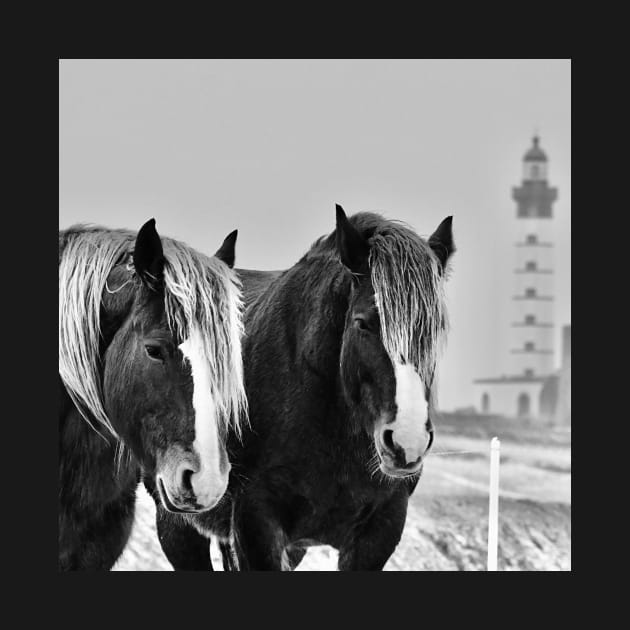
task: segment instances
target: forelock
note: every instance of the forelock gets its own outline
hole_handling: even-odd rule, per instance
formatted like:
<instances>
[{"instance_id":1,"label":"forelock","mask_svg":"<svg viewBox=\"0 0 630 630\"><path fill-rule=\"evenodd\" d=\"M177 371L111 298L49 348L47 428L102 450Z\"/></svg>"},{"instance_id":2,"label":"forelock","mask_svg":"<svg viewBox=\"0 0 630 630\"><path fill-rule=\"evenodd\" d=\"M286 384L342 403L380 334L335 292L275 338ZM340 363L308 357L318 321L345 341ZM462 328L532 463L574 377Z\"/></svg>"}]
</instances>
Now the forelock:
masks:
<instances>
[{"instance_id":1,"label":"forelock","mask_svg":"<svg viewBox=\"0 0 630 630\"><path fill-rule=\"evenodd\" d=\"M392 362L413 365L426 383L431 383L439 353L443 344L448 324L443 287L444 281L438 261L427 242L406 225L398 222L388 221L385 225L378 227L369 240L370 246L369 264L375 299L381 322L381 332L383 344Z\"/></svg>"}]
</instances>

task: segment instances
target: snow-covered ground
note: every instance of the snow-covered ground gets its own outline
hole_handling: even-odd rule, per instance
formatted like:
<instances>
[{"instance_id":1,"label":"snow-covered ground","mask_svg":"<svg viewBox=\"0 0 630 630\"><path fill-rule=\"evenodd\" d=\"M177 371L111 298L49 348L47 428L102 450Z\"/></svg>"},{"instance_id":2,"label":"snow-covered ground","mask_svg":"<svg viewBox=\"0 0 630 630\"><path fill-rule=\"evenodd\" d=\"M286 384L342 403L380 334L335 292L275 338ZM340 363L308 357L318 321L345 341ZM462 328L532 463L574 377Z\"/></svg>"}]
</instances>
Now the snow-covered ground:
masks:
<instances>
[{"instance_id":1,"label":"snow-covered ground","mask_svg":"<svg viewBox=\"0 0 630 630\"><path fill-rule=\"evenodd\" d=\"M422 479L410 501L406 526L400 543L384 570L484 570L486 565L488 462L488 440L444 434L426 465ZM551 446L502 441L499 515L499 570L570 570L571 510L571 456L569 435L568 444ZM160 548L155 529L155 505L143 487L139 485L135 526L127 547L113 570L118 571L132 570L167 571L173 569ZM309 550L297 570L336 570L337 552L330 547L314 547ZM211 548L214 570L223 570L219 550L214 543Z\"/></svg>"}]
</instances>

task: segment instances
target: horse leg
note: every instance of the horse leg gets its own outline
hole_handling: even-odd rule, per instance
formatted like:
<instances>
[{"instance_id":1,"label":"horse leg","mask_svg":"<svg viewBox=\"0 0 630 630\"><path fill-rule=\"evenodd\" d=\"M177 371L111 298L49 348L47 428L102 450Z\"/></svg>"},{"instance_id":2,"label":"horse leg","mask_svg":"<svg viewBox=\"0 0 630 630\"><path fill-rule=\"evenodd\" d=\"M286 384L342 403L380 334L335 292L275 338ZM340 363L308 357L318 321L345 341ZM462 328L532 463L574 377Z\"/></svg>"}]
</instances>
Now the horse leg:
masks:
<instances>
[{"instance_id":1,"label":"horse leg","mask_svg":"<svg viewBox=\"0 0 630 630\"><path fill-rule=\"evenodd\" d=\"M300 547L290 547L285 550L286 558L286 563L290 568L291 572L295 570L305 556L307 549Z\"/></svg>"},{"instance_id":2,"label":"horse leg","mask_svg":"<svg viewBox=\"0 0 630 630\"><path fill-rule=\"evenodd\" d=\"M84 515L72 514L62 509L60 521L60 542L59 571L90 570L100 570L107 571L112 568L122 553L129 539L134 521L135 501L135 492L131 492L100 510L98 516L86 517Z\"/></svg>"},{"instance_id":3,"label":"horse leg","mask_svg":"<svg viewBox=\"0 0 630 630\"><path fill-rule=\"evenodd\" d=\"M237 503L234 514L234 549L240 571L257 570L263 570L276 571L288 569L286 562L283 562L288 541L283 529L271 508L263 500L244 497Z\"/></svg>"},{"instance_id":4,"label":"horse leg","mask_svg":"<svg viewBox=\"0 0 630 630\"><path fill-rule=\"evenodd\" d=\"M176 571L186 570L191 571L213 571L210 553L210 539L200 533L186 520L177 514L169 512L160 505L156 505L156 524L158 536L162 549L168 560Z\"/></svg>"},{"instance_id":5,"label":"horse leg","mask_svg":"<svg viewBox=\"0 0 630 630\"><path fill-rule=\"evenodd\" d=\"M224 542L219 542L219 546L222 557L224 571L239 571L238 562L234 550L232 546L229 542Z\"/></svg>"},{"instance_id":6,"label":"horse leg","mask_svg":"<svg viewBox=\"0 0 630 630\"><path fill-rule=\"evenodd\" d=\"M395 550L401 538L406 519L408 495L406 490L404 496L397 494L389 501L374 512L365 523L354 530L349 539L339 550L338 571L351 571L366 570L381 571Z\"/></svg>"}]
</instances>

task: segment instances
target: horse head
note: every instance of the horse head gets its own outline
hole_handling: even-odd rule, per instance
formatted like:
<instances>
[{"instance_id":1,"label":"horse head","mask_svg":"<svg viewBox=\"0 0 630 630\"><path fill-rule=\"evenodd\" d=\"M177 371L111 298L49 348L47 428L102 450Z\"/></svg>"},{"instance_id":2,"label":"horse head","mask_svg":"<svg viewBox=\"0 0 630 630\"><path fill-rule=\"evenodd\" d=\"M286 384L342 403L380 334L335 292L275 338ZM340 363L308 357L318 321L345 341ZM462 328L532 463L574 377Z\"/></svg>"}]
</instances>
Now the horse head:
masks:
<instances>
[{"instance_id":1,"label":"horse head","mask_svg":"<svg viewBox=\"0 0 630 630\"><path fill-rule=\"evenodd\" d=\"M239 330L240 296L231 280L236 232L229 235L214 257L206 260L205 271L190 249L170 239L160 239L153 218L139 230L131 258L114 266L108 276L103 298L105 347L101 355L104 409L117 437L139 462L145 475L152 476L164 507L172 512L200 512L213 508L226 492L230 470L225 444L230 414L235 412L225 394L226 380L237 379L236 390L242 389Z\"/></svg>"},{"instance_id":2,"label":"horse head","mask_svg":"<svg viewBox=\"0 0 630 630\"><path fill-rule=\"evenodd\" d=\"M454 249L450 217L446 218L426 242L409 228L394 222L369 220L378 216L365 213L348 220L341 206L337 206L336 245L341 262L351 275L351 286L341 345L340 372L343 394L354 418L358 418L363 428L372 434L381 472L394 477L403 477L419 474L434 437L432 394L437 357L437 350L446 328L446 317L442 287L447 262Z\"/></svg>"}]
</instances>

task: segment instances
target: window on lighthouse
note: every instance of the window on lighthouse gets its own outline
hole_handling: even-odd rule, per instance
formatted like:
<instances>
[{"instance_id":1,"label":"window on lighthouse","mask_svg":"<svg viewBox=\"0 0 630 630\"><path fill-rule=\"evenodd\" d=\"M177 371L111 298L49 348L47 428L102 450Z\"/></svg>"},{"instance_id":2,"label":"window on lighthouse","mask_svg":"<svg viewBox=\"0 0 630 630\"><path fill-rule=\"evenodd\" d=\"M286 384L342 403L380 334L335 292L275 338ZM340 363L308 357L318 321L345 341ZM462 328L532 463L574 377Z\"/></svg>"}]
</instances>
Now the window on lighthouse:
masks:
<instances>
[{"instance_id":1,"label":"window on lighthouse","mask_svg":"<svg viewBox=\"0 0 630 630\"><path fill-rule=\"evenodd\" d=\"M530 398L527 393L523 392L518 396L517 403L517 413L518 417L527 417L530 412Z\"/></svg>"},{"instance_id":2,"label":"window on lighthouse","mask_svg":"<svg viewBox=\"0 0 630 630\"><path fill-rule=\"evenodd\" d=\"M544 163L528 162L525 162L525 166L524 171L525 179L531 181L540 181L546 179L546 166Z\"/></svg>"},{"instance_id":3,"label":"window on lighthouse","mask_svg":"<svg viewBox=\"0 0 630 630\"><path fill-rule=\"evenodd\" d=\"M527 261L526 263L526 267L525 267L527 271L536 271L537 269L537 265L536 261Z\"/></svg>"},{"instance_id":4,"label":"window on lighthouse","mask_svg":"<svg viewBox=\"0 0 630 630\"><path fill-rule=\"evenodd\" d=\"M526 343L525 341L524 347L525 351L533 351L535 350L535 346L534 342L528 341Z\"/></svg>"},{"instance_id":5,"label":"window on lighthouse","mask_svg":"<svg viewBox=\"0 0 630 630\"><path fill-rule=\"evenodd\" d=\"M536 289L534 288L526 288L525 292L525 296L529 298L533 298L536 297Z\"/></svg>"},{"instance_id":6,"label":"window on lighthouse","mask_svg":"<svg viewBox=\"0 0 630 630\"><path fill-rule=\"evenodd\" d=\"M535 234L528 234L526 238L527 245L528 244L535 244L538 242L537 239L537 235Z\"/></svg>"},{"instance_id":7,"label":"window on lighthouse","mask_svg":"<svg viewBox=\"0 0 630 630\"><path fill-rule=\"evenodd\" d=\"M525 314L525 324L532 325L536 323L536 319L535 315L531 314L527 314L526 316Z\"/></svg>"}]
</instances>

